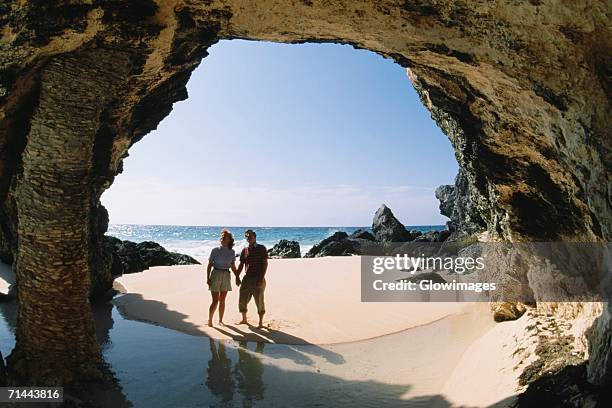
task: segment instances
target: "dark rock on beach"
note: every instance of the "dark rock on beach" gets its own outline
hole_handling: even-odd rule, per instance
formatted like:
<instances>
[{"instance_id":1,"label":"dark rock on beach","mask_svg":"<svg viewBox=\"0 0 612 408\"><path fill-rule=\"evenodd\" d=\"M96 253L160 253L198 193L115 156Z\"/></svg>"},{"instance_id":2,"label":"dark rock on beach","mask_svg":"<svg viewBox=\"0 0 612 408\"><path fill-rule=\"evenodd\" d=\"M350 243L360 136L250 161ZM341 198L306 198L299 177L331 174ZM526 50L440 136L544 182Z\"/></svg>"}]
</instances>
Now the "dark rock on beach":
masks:
<instances>
[{"instance_id":1,"label":"dark rock on beach","mask_svg":"<svg viewBox=\"0 0 612 408\"><path fill-rule=\"evenodd\" d=\"M451 233L449 230L442 230L441 232L440 230L437 238L438 243L439 242L443 242L447 240L450 237Z\"/></svg>"},{"instance_id":2,"label":"dark rock on beach","mask_svg":"<svg viewBox=\"0 0 612 408\"><path fill-rule=\"evenodd\" d=\"M358 229L349 235L350 240L351 239L362 239L371 241L375 241L377 239L371 233L365 230L361 229Z\"/></svg>"},{"instance_id":3,"label":"dark rock on beach","mask_svg":"<svg viewBox=\"0 0 612 408\"><path fill-rule=\"evenodd\" d=\"M357 241L350 239L347 233L339 231L315 245L303 256L306 258L329 256L347 256L361 253L359 252L359 244Z\"/></svg>"},{"instance_id":4,"label":"dark rock on beach","mask_svg":"<svg viewBox=\"0 0 612 408\"><path fill-rule=\"evenodd\" d=\"M420 231L415 229L409 231L411 237L410 238L411 241L424 234Z\"/></svg>"},{"instance_id":5,"label":"dark rock on beach","mask_svg":"<svg viewBox=\"0 0 612 408\"><path fill-rule=\"evenodd\" d=\"M268 254L269 258L300 258L301 254L299 242L282 239L276 244L268 250Z\"/></svg>"},{"instance_id":6,"label":"dark rock on beach","mask_svg":"<svg viewBox=\"0 0 612 408\"><path fill-rule=\"evenodd\" d=\"M520 318L524 314L526 310L525 306L520 303L516 302L503 302L496 305L494 309L494 313L493 317L495 322L500 322L516 320Z\"/></svg>"},{"instance_id":7,"label":"dark rock on beach","mask_svg":"<svg viewBox=\"0 0 612 408\"><path fill-rule=\"evenodd\" d=\"M447 283L447 281L441 276L438 273L434 272L424 272L405 279L406 281L413 282L417 283L424 280L427 281L431 281L434 283Z\"/></svg>"},{"instance_id":8,"label":"dark rock on beach","mask_svg":"<svg viewBox=\"0 0 612 408\"><path fill-rule=\"evenodd\" d=\"M414 239L410 232L406 230L403 224L397 219L389 208L384 203L375 213L372 225L372 229L377 241L384 242L406 242Z\"/></svg>"},{"instance_id":9,"label":"dark rock on beach","mask_svg":"<svg viewBox=\"0 0 612 408\"><path fill-rule=\"evenodd\" d=\"M105 242L113 257L112 264L112 272L113 276L130 273L140 272L154 266L165 266L178 265L201 264L197 260L188 255L167 251L164 247L157 243L150 241L146 241L139 243L132 242L127 240L123 241L117 238L109 236L105 236Z\"/></svg>"},{"instance_id":10,"label":"dark rock on beach","mask_svg":"<svg viewBox=\"0 0 612 408\"><path fill-rule=\"evenodd\" d=\"M429 231L424 234L422 234L418 236L414 239L414 242L436 242L438 241L439 231Z\"/></svg>"}]
</instances>

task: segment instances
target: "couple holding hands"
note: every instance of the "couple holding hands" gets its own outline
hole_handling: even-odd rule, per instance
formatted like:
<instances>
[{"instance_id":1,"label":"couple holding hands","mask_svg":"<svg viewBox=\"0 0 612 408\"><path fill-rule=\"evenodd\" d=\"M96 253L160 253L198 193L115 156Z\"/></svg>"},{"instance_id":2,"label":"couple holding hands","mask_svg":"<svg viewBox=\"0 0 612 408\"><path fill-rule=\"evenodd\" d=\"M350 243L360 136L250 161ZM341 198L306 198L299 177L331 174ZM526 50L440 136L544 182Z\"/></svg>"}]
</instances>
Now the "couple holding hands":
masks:
<instances>
[{"instance_id":1,"label":"couple holding hands","mask_svg":"<svg viewBox=\"0 0 612 408\"><path fill-rule=\"evenodd\" d=\"M223 325L223 319L227 292L232 290L231 285L230 270L234 273L236 285L240 287L239 294L239 310L242 315L242 319L238 324L248 324L247 317L247 306L251 299L254 298L259 318L258 328L263 328L263 317L265 313L264 294L266 284L265 275L268 265L267 249L256 241L256 233L250 229L246 230L244 234L248 246L243 249L240 254L238 267L236 267L236 255L234 249L234 238L230 231L225 229L221 231L220 246L211 251L207 268L207 283L212 295L212 302L209 308L209 315L208 326L213 327L213 316L218 306L219 312L219 324ZM245 268L245 276L241 281L240 274Z\"/></svg>"}]
</instances>

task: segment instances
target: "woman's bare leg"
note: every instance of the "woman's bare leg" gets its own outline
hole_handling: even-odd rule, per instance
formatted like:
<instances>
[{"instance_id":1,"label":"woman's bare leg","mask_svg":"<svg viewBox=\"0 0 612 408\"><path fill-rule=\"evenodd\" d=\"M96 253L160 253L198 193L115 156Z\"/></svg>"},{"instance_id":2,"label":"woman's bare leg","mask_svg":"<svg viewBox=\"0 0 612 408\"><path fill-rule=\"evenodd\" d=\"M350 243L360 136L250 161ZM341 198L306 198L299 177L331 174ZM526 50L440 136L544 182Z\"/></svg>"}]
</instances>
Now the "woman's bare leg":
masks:
<instances>
[{"instance_id":1,"label":"woman's bare leg","mask_svg":"<svg viewBox=\"0 0 612 408\"><path fill-rule=\"evenodd\" d=\"M212 296L212 302L209 308L209 315L208 326L212 327L213 326L212 319L213 321L214 312L216 311L217 305L219 301L219 293L221 292L211 292Z\"/></svg>"},{"instance_id":2,"label":"woman's bare leg","mask_svg":"<svg viewBox=\"0 0 612 408\"><path fill-rule=\"evenodd\" d=\"M227 291L221 291L223 292L219 292L219 324L223 326L223 320L225 308L225 300L227 295Z\"/></svg>"}]
</instances>

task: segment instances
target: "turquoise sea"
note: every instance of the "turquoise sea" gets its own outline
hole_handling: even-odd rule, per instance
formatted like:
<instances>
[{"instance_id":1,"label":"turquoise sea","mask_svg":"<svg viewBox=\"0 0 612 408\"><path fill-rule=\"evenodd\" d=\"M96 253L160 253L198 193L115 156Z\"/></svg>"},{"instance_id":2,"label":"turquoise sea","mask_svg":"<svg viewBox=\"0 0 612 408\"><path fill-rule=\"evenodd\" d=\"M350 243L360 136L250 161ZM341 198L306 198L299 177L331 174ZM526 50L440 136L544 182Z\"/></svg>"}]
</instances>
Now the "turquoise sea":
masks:
<instances>
[{"instance_id":1,"label":"turquoise sea","mask_svg":"<svg viewBox=\"0 0 612 408\"><path fill-rule=\"evenodd\" d=\"M237 226L233 227L211 226L183 226L161 225L112 224L108 228L108 234L124 240L139 242L148 240L157 242L169 250L190 255L201 261L206 260L211 250L218 245L218 240L221 229L226 228L233 233L236 241L236 250L243 248L246 243L243 237L243 233L246 229L250 228L256 231L258 241L269 248L282 239L299 241L302 254L306 253L313 245L337 231L344 231L350 234L359 228L371 231L370 227L357 226L350 227L259 227ZM419 226L406 226L408 230L417 229L424 233L428 231L445 229L444 225L423 225Z\"/></svg>"}]
</instances>

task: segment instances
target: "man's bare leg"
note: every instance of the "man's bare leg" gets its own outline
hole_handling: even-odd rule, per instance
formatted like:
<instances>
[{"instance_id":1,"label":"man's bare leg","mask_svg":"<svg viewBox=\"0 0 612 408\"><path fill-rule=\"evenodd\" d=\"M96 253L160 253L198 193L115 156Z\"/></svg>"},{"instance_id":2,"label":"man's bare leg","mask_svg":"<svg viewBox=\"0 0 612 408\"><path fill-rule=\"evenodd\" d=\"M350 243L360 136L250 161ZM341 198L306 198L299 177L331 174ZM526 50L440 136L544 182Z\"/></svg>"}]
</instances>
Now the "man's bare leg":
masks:
<instances>
[{"instance_id":1,"label":"man's bare leg","mask_svg":"<svg viewBox=\"0 0 612 408\"><path fill-rule=\"evenodd\" d=\"M263 322L263 318L265 313L259 313L259 319L258 328L263 328L264 326Z\"/></svg>"},{"instance_id":2,"label":"man's bare leg","mask_svg":"<svg viewBox=\"0 0 612 408\"><path fill-rule=\"evenodd\" d=\"M242 312L242 320L237 324L248 324L247 317L247 312Z\"/></svg>"}]
</instances>

